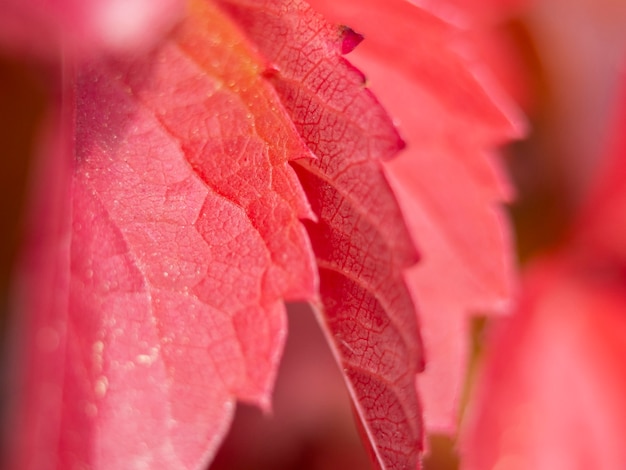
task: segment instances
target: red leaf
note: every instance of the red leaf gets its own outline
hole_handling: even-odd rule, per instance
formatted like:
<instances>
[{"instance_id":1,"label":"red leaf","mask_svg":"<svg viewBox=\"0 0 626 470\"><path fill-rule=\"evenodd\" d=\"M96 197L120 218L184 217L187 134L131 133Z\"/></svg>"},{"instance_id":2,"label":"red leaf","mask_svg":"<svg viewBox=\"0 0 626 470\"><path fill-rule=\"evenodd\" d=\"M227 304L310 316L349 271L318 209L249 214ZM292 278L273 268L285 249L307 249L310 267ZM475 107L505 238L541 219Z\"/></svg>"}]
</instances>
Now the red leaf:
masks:
<instances>
[{"instance_id":1,"label":"red leaf","mask_svg":"<svg viewBox=\"0 0 626 470\"><path fill-rule=\"evenodd\" d=\"M407 148L398 158L386 164L387 174L402 207L412 236L424 258L408 275L409 286L418 302L427 362L426 371L417 377L426 425L432 430L454 432L458 407L466 367L468 347L468 315L484 311L502 311L511 294L514 275L510 234L500 203L509 197L510 190L493 154L495 145L520 133L522 123L477 61L471 62L463 52L472 46L458 29L430 13L403 0L348 0L338 3L314 0L312 4L336 21L348 21L367 38L355 52L353 60L371 79L372 89L398 122L400 130L407 139Z\"/></svg>"},{"instance_id":2,"label":"red leaf","mask_svg":"<svg viewBox=\"0 0 626 470\"><path fill-rule=\"evenodd\" d=\"M494 469L566 469L579 470L592 468L621 469L626 461L626 449L622 443L626 431L626 406L623 398L626 387L626 370L623 365L626 354L626 301L623 275L608 282L606 276L575 269L566 260L552 259L537 265L526 275L523 298L515 316L502 322L494 332L488 350L487 360L473 402L475 406L469 418L461 443L463 469L471 470Z\"/></svg>"},{"instance_id":3,"label":"red leaf","mask_svg":"<svg viewBox=\"0 0 626 470\"><path fill-rule=\"evenodd\" d=\"M285 334L284 299L314 298L317 280L306 231L297 218L313 216L287 160L311 156L284 114L273 90L261 79L262 64L232 24L214 6L197 2L193 13L172 39L148 57L129 62L95 62L79 67L74 77L75 102L67 94L64 106L75 109L75 147L58 153L53 164L60 183L54 194L45 194L47 209L38 213L36 223L47 239L34 241L32 275L41 295L23 308L36 314L28 328L32 333L26 392L14 468L68 468L83 464L92 468L198 468L211 458L228 427L235 398L252 401L266 408ZM66 118L66 132L72 132L71 118ZM41 266L53 252L55 259ZM59 220L62 228L50 231Z\"/></svg>"},{"instance_id":4,"label":"red leaf","mask_svg":"<svg viewBox=\"0 0 626 470\"><path fill-rule=\"evenodd\" d=\"M626 460L623 438L626 433L626 406L623 399L626 389L626 371L623 366L626 355L626 311L624 231L624 158L626 146L623 130L626 123L626 94L623 93L605 168L600 174L589 200L573 226L570 237L558 253L536 262L526 273L520 304L514 316L495 325L461 440L463 469L474 470L498 468L573 469L600 468L610 470L623 468Z\"/></svg>"},{"instance_id":5,"label":"red leaf","mask_svg":"<svg viewBox=\"0 0 626 470\"><path fill-rule=\"evenodd\" d=\"M415 375L422 367L421 348L412 301L403 281L403 271L416 261L416 256L394 197L383 174L381 160L392 156L403 145L389 119L363 84L363 76L339 55L353 47L358 38L351 30L331 28L299 1L291 1L282 6L272 2L225 1L221 2L275 66L277 71L269 77L307 145L320 159L315 162L297 162L298 173L315 211L320 217L320 222L307 224L320 269L320 311L351 391L356 409L376 462L381 468L415 468L422 437L419 409L415 389ZM284 38L289 47L277 41L277 37ZM302 18L306 18L306 28L302 28Z\"/></svg>"}]
</instances>

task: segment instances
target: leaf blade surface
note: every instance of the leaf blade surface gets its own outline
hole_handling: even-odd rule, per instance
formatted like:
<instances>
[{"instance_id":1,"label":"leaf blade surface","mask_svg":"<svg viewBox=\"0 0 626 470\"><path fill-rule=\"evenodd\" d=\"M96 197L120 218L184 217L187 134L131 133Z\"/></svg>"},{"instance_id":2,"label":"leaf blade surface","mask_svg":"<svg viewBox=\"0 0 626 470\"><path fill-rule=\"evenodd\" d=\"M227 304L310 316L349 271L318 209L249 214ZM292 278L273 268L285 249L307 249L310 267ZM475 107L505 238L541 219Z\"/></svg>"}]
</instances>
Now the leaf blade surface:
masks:
<instances>
[{"instance_id":1,"label":"leaf blade surface","mask_svg":"<svg viewBox=\"0 0 626 470\"><path fill-rule=\"evenodd\" d=\"M359 68L367 72L372 89L397 122L400 131L407 142L407 147L397 158L385 163L386 174L402 208L412 239L422 255L421 262L407 273L409 289L417 300L427 363L426 371L418 376L418 388L423 405L426 428L432 431L451 433L455 431L469 348L467 327L471 314L503 311L515 288L511 235L500 204L511 197L511 189L494 155L495 146L521 133L523 122L476 60L468 60L471 41L455 26L433 13L437 6L423 3L418 6L405 0L381 1L377 0L332 2L312 0L310 4L336 22L349 22L367 38L351 57Z\"/></svg>"},{"instance_id":2,"label":"leaf blade surface","mask_svg":"<svg viewBox=\"0 0 626 470\"><path fill-rule=\"evenodd\" d=\"M301 2L286 2L279 6L270 2L223 1L226 8L277 69L268 78L277 91L303 139L318 159L294 164L319 221L307 225L320 269L320 302L318 306L324 326L343 370L375 464L383 468L411 468L416 466L422 439L420 411L414 386L415 375L423 366L414 305L403 280L404 270L417 261L416 252L409 238L397 203L383 172L381 162L394 156L403 144L391 122L370 91L363 86L363 75L341 57L341 52L351 50L359 38L352 30L330 27ZM289 37L288 48L276 44L271 38L282 35ZM306 29L299 25L306 18Z\"/></svg>"},{"instance_id":3,"label":"leaf blade surface","mask_svg":"<svg viewBox=\"0 0 626 470\"><path fill-rule=\"evenodd\" d=\"M210 4L197 2L193 14L168 40L148 57L79 63L68 87L75 91L76 101L63 104L73 110L74 117L65 122L68 146L60 158L68 158L64 203L71 206L68 232L50 244L68 243L66 262L54 264L58 275L70 277L60 290L48 294L57 299L67 298L50 312L62 325L51 332L58 337L53 364L45 351L36 351L34 362L64 372L51 383L60 390L58 425L45 440L45 449L40 449L42 436L35 427L27 428L20 458L28 459L36 448L38 455L52 455L40 469L83 465L99 468L199 468L211 459L229 426L236 399L248 400L269 409L269 398L286 331L284 299L311 299L317 291L317 275L306 232L299 219L313 216L288 159L310 158L274 93L261 79L264 64L230 22ZM32 372L28 386L37 389L41 365ZM37 408L32 410L30 423L48 419L53 410L39 417ZM55 286L44 282L46 291Z\"/></svg>"}]
</instances>

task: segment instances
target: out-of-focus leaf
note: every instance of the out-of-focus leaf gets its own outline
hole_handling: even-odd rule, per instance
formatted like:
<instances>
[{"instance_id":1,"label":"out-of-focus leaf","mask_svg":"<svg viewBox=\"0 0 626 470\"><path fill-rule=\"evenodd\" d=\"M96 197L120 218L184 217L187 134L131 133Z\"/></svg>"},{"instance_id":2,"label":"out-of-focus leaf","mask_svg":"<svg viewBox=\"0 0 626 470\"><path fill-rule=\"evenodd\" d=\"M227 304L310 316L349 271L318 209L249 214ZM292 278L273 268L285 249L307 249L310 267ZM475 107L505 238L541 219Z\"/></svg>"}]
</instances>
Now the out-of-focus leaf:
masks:
<instances>
[{"instance_id":1,"label":"out-of-focus leaf","mask_svg":"<svg viewBox=\"0 0 626 470\"><path fill-rule=\"evenodd\" d=\"M9 50L57 56L62 49L65 54L71 53L90 54L102 52L145 51L161 38L181 18L186 3L181 0L160 0L156 2L149 0L0 0L0 44Z\"/></svg>"},{"instance_id":2,"label":"out-of-focus leaf","mask_svg":"<svg viewBox=\"0 0 626 470\"><path fill-rule=\"evenodd\" d=\"M566 261L553 258L534 267L527 274L523 284L524 294L518 310L513 317L502 321L493 333L487 352L487 356L461 442L462 466L463 470L520 469L552 470L557 469L580 470L592 468L610 470L623 468L626 461L626 449L623 444L626 433L626 404L623 399L626 388L626 370L623 365L626 352L626 300L623 274L609 281L603 273L577 271Z\"/></svg>"},{"instance_id":3,"label":"out-of-focus leaf","mask_svg":"<svg viewBox=\"0 0 626 470\"><path fill-rule=\"evenodd\" d=\"M438 14L456 23L465 24L471 23L476 24L494 23L506 18L518 10L524 5L528 4L528 0L447 0L443 1L433 0L413 0L414 3Z\"/></svg>"},{"instance_id":4,"label":"out-of-focus leaf","mask_svg":"<svg viewBox=\"0 0 626 470\"><path fill-rule=\"evenodd\" d=\"M288 159L310 157L271 87L262 80L263 63L227 18L209 3L195 2L192 14L169 41L149 56L132 62L108 60L83 64L67 73L68 87L63 101L65 146L58 153L46 155L54 180L41 179L38 190L44 209L37 211L32 222L38 236L31 243L29 288L36 288L37 296L24 292L22 309L33 318L28 324L30 356L23 365L27 378L17 435L15 468L185 468L200 468L210 459L227 431L237 397L268 408L272 385L285 336L284 299L313 299L317 291L317 275L306 231L299 219L313 216Z\"/></svg>"}]
</instances>

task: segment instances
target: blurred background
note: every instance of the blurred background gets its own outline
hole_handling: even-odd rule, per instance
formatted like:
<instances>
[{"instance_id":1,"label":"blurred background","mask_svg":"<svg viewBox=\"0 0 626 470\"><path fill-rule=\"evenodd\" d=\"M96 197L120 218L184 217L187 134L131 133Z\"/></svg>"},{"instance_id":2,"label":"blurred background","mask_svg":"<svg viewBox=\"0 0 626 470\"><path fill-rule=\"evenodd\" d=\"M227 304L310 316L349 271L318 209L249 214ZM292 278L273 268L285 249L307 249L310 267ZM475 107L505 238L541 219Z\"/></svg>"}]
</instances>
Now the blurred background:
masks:
<instances>
[{"instance_id":1,"label":"blurred background","mask_svg":"<svg viewBox=\"0 0 626 470\"><path fill-rule=\"evenodd\" d=\"M517 198L510 208L518 243L520 266L562 243L570 224L602 163L603 151L612 128L619 90L624 82L624 58L626 54L626 0L553 0L502 2L500 6L470 20L477 46L502 84L527 115L530 123L527 137L502 149L502 162L508 169L517 191ZM305 305L292 305L289 314L290 333L277 382L272 416L264 416L257 409L243 405L239 407L233 428L211 468L221 470L274 469L326 470L352 468L365 469L370 468L353 421L349 401L339 372L310 310ZM45 67L0 49L0 344L6 345L10 309L9 298L11 274L19 252L24 211L27 204L29 166L36 150L41 124L45 119L49 96ZM459 464L453 437L431 436L425 466L429 470L457 469ZM476 312L473 359L476 364L480 359L483 333L489 321ZM456 0L460 8L477 8L481 2ZM6 354L2 354L1 381L6 377ZM0 381L0 393L7 388Z\"/></svg>"}]
</instances>

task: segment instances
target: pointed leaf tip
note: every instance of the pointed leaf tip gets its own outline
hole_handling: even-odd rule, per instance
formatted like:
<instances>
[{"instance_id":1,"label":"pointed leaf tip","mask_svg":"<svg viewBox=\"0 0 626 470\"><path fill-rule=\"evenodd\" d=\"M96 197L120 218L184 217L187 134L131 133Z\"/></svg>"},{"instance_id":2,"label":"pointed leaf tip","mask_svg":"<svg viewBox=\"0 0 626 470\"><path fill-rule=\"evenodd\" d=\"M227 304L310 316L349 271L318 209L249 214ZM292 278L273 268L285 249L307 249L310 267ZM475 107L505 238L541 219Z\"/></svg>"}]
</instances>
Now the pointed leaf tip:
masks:
<instances>
[{"instance_id":1,"label":"pointed leaf tip","mask_svg":"<svg viewBox=\"0 0 626 470\"><path fill-rule=\"evenodd\" d=\"M363 41L364 37L360 34L356 32L348 26L342 25L340 28L340 33L342 40L341 49L341 53L345 55L351 52Z\"/></svg>"}]
</instances>

